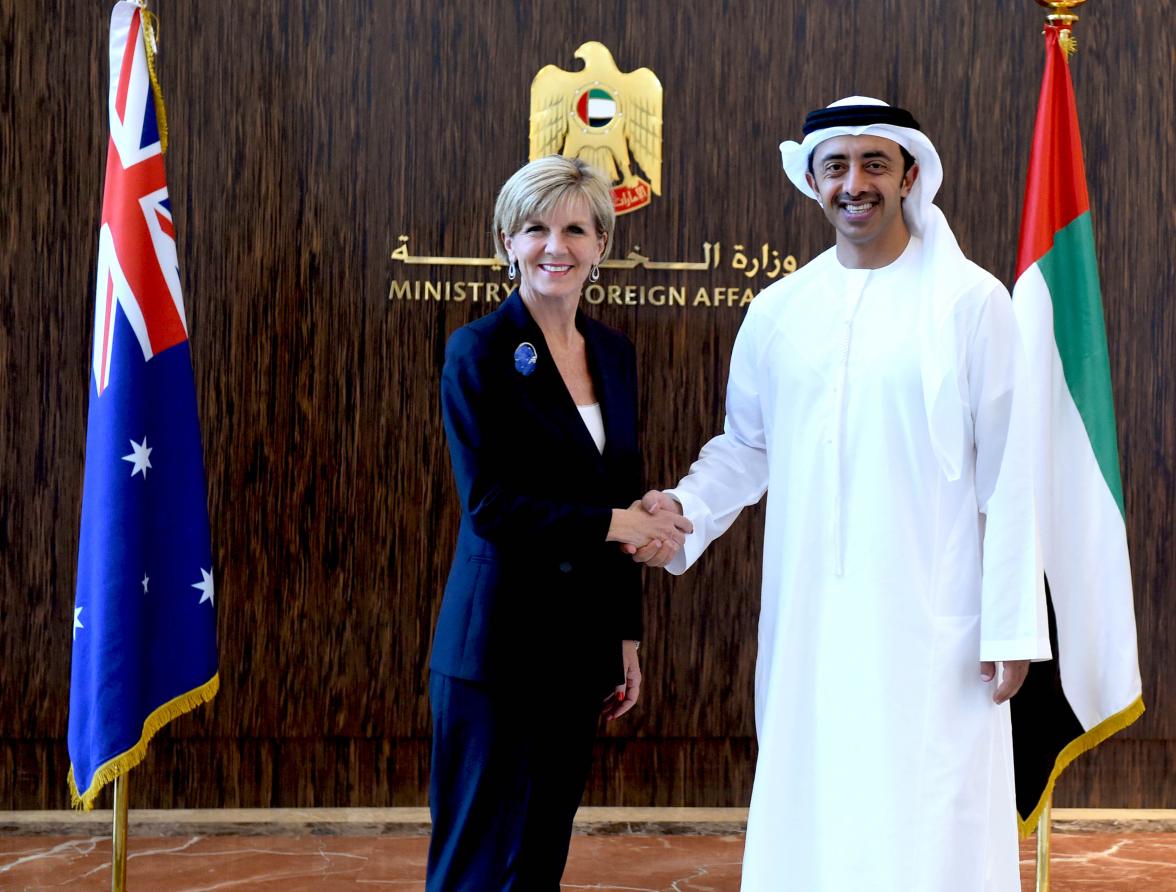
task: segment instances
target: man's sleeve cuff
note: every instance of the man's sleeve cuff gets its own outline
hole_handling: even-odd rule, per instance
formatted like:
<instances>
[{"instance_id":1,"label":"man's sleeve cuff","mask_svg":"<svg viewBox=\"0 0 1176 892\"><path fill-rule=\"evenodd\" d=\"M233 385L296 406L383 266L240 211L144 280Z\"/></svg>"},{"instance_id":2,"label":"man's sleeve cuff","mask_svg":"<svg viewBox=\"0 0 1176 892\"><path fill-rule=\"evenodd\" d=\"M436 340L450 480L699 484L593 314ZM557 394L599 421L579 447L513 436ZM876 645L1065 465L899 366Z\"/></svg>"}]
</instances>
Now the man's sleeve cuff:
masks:
<instances>
[{"instance_id":1,"label":"man's sleeve cuff","mask_svg":"<svg viewBox=\"0 0 1176 892\"><path fill-rule=\"evenodd\" d=\"M679 489L670 489L663 492L680 503L684 515L694 524L694 532L686 536L683 546L666 565L665 569L673 575L681 575L696 561L706 546L701 530L708 512L708 508L701 498L687 491Z\"/></svg>"},{"instance_id":2,"label":"man's sleeve cuff","mask_svg":"<svg viewBox=\"0 0 1176 892\"><path fill-rule=\"evenodd\" d=\"M980 661L1000 661L1027 660L1038 662L1052 659L1052 652L1048 637L1027 637L1014 639L985 640L981 642L980 653Z\"/></svg>"}]
</instances>

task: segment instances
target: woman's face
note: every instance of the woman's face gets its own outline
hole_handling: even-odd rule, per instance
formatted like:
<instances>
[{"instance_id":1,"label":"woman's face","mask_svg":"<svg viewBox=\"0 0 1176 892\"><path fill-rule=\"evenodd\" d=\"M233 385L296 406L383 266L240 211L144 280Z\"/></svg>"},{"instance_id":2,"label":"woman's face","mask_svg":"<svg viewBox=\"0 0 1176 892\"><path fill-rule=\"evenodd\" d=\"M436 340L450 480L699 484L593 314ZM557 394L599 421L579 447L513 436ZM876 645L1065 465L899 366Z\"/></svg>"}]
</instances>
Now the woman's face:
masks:
<instances>
[{"instance_id":1,"label":"woman's face","mask_svg":"<svg viewBox=\"0 0 1176 892\"><path fill-rule=\"evenodd\" d=\"M520 274L520 291L524 297L535 299L578 299L592 266L599 261L605 246L604 236L598 233L587 200L578 195L558 204L546 214L524 220L519 232L503 235L503 243L510 259L516 263Z\"/></svg>"}]
</instances>

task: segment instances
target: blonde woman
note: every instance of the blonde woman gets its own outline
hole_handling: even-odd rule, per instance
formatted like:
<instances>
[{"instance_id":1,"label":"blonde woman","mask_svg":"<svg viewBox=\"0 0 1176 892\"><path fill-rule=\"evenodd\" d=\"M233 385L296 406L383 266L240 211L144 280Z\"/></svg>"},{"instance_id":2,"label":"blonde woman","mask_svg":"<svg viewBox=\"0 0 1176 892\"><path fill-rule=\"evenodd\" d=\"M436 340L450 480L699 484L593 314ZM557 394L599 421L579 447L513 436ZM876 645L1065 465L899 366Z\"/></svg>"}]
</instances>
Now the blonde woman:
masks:
<instances>
[{"instance_id":1,"label":"blonde woman","mask_svg":"<svg viewBox=\"0 0 1176 892\"><path fill-rule=\"evenodd\" d=\"M427 881L428 892L455 890L557 892L566 859L574 815L585 787L598 720L619 718L637 702L641 680L637 652L642 627L639 570L617 545L678 547L691 527L686 519L666 511L652 517L635 502L643 491L637 438L635 352L627 337L585 316L578 308L585 281L597 279L616 223L609 182L581 161L553 156L530 162L510 178L499 193L493 225L496 248L517 288L494 312L456 331L448 342L442 380L442 405L449 450L462 509L460 532L432 646L430 691L434 726L430 795L433 826Z\"/></svg>"}]
</instances>

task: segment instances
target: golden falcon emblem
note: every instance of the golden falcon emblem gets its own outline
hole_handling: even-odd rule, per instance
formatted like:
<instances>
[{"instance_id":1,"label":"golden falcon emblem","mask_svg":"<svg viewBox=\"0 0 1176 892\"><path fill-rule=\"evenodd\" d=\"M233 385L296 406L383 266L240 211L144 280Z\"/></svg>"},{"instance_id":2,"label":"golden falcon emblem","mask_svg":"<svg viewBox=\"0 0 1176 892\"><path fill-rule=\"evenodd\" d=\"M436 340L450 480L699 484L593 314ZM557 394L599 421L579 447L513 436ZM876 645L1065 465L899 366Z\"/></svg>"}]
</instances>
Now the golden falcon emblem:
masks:
<instances>
[{"instance_id":1,"label":"golden falcon emblem","mask_svg":"<svg viewBox=\"0 0 1176 892\"><path fill-rule=\"evenodd\" d=\"M531 84L530 160L556 153L572 158L580 158L604 172L612 180L614 205L618 214L634 211L650 202L652 193L661 194L663 88L657 77L646 67L622 74L609 51L602 43L592 41L582 44L573 55L585 63L580 71L566 71L551 64L542 67Z\"/></svg>"}]
</instances>

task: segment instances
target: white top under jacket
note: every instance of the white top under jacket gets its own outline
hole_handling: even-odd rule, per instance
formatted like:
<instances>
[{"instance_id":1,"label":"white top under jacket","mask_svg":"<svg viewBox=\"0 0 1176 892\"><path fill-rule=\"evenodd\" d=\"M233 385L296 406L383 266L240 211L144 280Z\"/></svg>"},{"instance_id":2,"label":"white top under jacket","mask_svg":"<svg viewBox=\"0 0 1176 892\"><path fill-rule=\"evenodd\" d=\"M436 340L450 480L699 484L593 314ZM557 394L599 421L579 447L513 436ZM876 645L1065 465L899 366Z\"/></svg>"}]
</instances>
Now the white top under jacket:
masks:
<instances>
[{"instance_id":1,"label":"white top under jacket","mask_svg":"<svg viewBox=\"0 0 1176 892\"><path fill-rule=\"evenodd\" d=\"M599 452L603 455L606 442L606 436L601 407L598 402L586 405L577 405L578 411Z\"/></svg>"}]
</instances>

